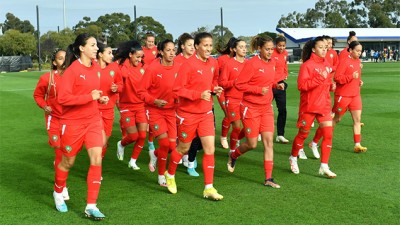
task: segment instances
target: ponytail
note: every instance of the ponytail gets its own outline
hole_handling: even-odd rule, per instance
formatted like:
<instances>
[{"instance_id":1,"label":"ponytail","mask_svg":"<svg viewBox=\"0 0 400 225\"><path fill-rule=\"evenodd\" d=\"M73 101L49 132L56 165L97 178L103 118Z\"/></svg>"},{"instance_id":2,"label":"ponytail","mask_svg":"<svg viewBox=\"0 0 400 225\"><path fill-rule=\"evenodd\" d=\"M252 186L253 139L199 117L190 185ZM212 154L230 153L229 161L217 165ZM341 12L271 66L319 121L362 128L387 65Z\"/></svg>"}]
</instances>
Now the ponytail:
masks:
<instances>
[{"instance_id":1,"label":"ponytail","mask_svg":"<svg viewBox=\"0 0 400 225\"><path fill-rule=\"evenodd\" d=\"M319 36L315 38L306 42L303 48L302 52L302 56L301 56L303 63L310 59L312 53L312 49L315 47L316 43L320 41L324 41L324 40L323 36Z\"/></svg>"}]
</instances>

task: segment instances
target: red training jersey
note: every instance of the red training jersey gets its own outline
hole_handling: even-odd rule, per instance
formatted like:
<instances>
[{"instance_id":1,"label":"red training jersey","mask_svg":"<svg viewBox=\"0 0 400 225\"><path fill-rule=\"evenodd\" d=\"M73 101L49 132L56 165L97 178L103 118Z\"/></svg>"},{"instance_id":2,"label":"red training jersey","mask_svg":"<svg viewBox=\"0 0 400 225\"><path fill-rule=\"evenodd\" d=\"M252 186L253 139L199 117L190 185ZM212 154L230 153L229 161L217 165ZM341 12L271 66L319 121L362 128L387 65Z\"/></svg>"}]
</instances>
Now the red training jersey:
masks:
<instances>
[{"instance_id":1,"label":"red training jersey","mask_svg":"<svg viewBox=\"0 0 400 225\"><path fill-rule=\"evenodd\" d=\"M126 109L131 110L136 110L144 108L144 102L139 98L138 93L138 89L144 73L145 73L145 69L140 65L135 67L131 65L129 60L127 58L121 66L121 72L123 83L123 88L120 94L119 107L120 110Z\"/></svg>"},{"instance_id":2,"label":"red training jersey","mask_svg":"<svg viewBox=\"0 0 400 225\"><path fill-rule=\"evenodd\" d=\"M336 86L335 95L342 96L346 96L351 97L356 96L360 94L361 72L361 63L360 59L355 59L350 57L345 60L341 60L334 76L334 79L336 83ZM358 78L353 78L353 74L354 72L358 72Z\"/></svg>"},{"instance_id":3,"label":"red training jersey","mask_svg":"<svg viewBox=\"0 0 400 225\"><path fill-rule=\"evenodd\" d=\"M109 97L109 100L107 104L103 104L99 103L99 109L113 109L118 99L118 93L122 91L123 84L122 79L122 78L119 66L117 62L114 62L109 64L106 67L101 69L100 84L100 90L102 90L104 95ZM118 88L116 92L112 92L111 89L111 85L115 83L118 87Z\"/></svg>"},{"instance_id":4,"label":"red training jersey","mask_svg":"<svg viewBox=\"0 0 400 225\"><path fill-rule=\"evenodd\" d=\"M61 81L61 77L57 70L53 70L53 81L50 85L50 89L46 100L45 101L45 96L48 90L48 86L50 81L50 72L44 74L40 77L33 94L34 99L39 107L43 108L46 106L50 106L52 110L50 114L51 115L58 118L61 118L62 112L62 106L58 103L57 99L57 95L59 90L59 86L56 86L61 84L60 79Z\"/></svg>"},{"instance_id":5,"label":"red training jersey","mask_svg":"<svg viewBox=\"0 0 400 225\"><path fill-rule=\"evenodd\" d=\"M275 48L272 54L272 58L276 61L275 72L276 72L275 79L275 83L277 83L280 81L286 80L288 76L288 65L287 60L288 56L288 52L285 50L281 53Z\"/></svg>"},{"instance_id":6,"label":"red training jersey","mask_svg":"<svg viewBox=\"0 0 400 225\"><path fill-rule=\"evenodd\" d=\"M235 56L234 58L230 58L226 63L219 77L219 85L224 88L224 92L226 97L240 100L243 98L243 93L238 90L237 89L234 84L235 84L236 80L243 68L246 61L242 62L237 61Z\"/></svg>"},{"instance_id":7,"label":"red training jersey","mask_svg":"<svg viewBox=\"0 0 400 225\"><path fill-rule=\"evenodd\" d=\"M175 107L175 100L173 92L173 86L179 69L181 64L175 63L171 66L165 66L160 63L160 59L156 59L146 70L141 82L139 86L138 93L140 97L146 104L146 106L160 108L154 104L154 100L158 99L167 101L167 104L162 109L169 109Z\"/></svg>"},{"instance_id":8,"label":"red training jersey","mask_svg":"<svg viewBox=\"0 0 400 225\"><path fill-rule=\"evenodd\" d=\"M344 60L346 60L350 54L348 50L348 47L345 48L340 52L339 57L339 61Z\"/></svg>"},{"instance_id":9,"label":"red training jersey","mask_svg":"<svg viewBox=\"0 0 400 225\"><path fill-rule=\"evenodd\" d=\"M221 73L223 68L230 58L231 58L229 54L226 54L222 55L217 58L219 67L219 72Z\"/></svg>"},{"instance_id":10,"label":"red training jersey","mask_svg":"<svg viewBox=\"0 0 400 225\"><path fill-rule=\"evenodd\" d=\"M267 62L261 59L259 55L258 55L245 62L244 66L237 79L235 86L239 91L243 92L243 101L256 105L263 105L272 103L273 97L272 88L276 88L275 77L275 60L270 60ZM262 87L269 87L268 94L262 95Z\"/></svg>"},{"instance_id":11,"label":"red training jersey","mask_svg":"<svg viewBox=\"0 0 400 225\"><path fill-rule=\"evenodd\" d=\"M58 100L62 107L62 112L61 122L64 124L78 125L84 123L92 123L100 120L100 116L97 101L93 100L91 92L100 89L100 83L101 69L97 63L93 60L91 67L85 67L78 58L65 71L61 79L61 84L59 90Z\"/></svg>"},{"instance_id":12,"label":"red training jersey","mask_svg":"<svg viewBox=\"0 0 400 225\"><path fill-rule=\"evenodd\" d=\"M155 46L151 48L150 49L144 46L142 46L143 52L144 52L144 56L143 60L145 65L150 65L151 62L156 58L158 51L156 46Z\"/></svg>"},{"instance_id":13,"label":"red training jersey","mask_svg":"<svg viewBox=\"0 0 400 225\"><path fill-rule=\"evenodd\" d=\"M314 53L312 53L310 59L303 63L300 67L297 83L298 89L300 92L300 103L299 112L304 113L314 113L324 115L331 113L331 105L330 90L332 83L332 69L328 62L325 61L325 59L318 56ZM326 79L320 74L326 74Z\"/></svg>"},{"instance_id":14,"label":"red training jersey","mask_svg":"<svg viewBox=\"0 0 400 225\"><path fill-rule=\"evenodd\" d=\"M325 55L325 60L329 63L332 68L332 72L336 71L337 67L339 64L339 57L336 51L332 48L328 50L326 56Z\"/></svg>"},{"instance_id":15,"label":"red training jersey","mask_svg":"<svg viewBox=\"0 0 400 225\"><path fill-rule=\"evenodd\" d=\"M186 112L198 114L201 113L206 113L212 110L213 99L212 97L209 102L201 99L201 93L207 90L213 91L215 86L217 86L217 81L219 73L218 68L218 62L213 57L209 57L206 62L202 61L197 55L192 57L185 63L179 68L178 74L175 80L173 91L178 98L178 110Z\"/></svg>"},{"instance_id":16,"label":"red training jersey","mask_svg":"<svg viewBox=\"0 0 400 225\"><path fill-rule=\"evenodd\" d=\"M176 56L174 59L174 63L182 64L186 62L189 58L193 57L193 54L192 56L188 58L184 57L183 53L181 53L177 55Z\"/></svg>"}]
</instances>

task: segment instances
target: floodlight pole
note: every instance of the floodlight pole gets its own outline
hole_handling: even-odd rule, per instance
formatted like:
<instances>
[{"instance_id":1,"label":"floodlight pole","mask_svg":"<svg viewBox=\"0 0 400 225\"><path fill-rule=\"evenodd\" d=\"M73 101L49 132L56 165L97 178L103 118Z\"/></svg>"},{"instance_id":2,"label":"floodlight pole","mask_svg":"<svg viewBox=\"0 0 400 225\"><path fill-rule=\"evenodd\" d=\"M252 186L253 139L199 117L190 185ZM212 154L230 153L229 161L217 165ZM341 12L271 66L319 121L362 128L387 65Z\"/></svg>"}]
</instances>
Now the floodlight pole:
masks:
<instances>
[{"instance_id":1,"label":"floodlight pole","mask_svg":"<svg viewBox=\"0 0 400 225\"><path fill-rule=\"evenodd\" d=\"M137 41L137 31L136 16L136 5L134 5L134 37Z\"/></svg>"},{"instance_id":2,"label":"floodlight pole","mask_svg":"<svg viewBox=\"0 0 400 225\"><path fill-rule=\"evenodd\" d=\"M223 8L221 7L220 9L221 23L220 33L221 47L223 46Z\"/></svg>"},{"instance_id":3,"label":"floodlight pole","mask_svg":"<svg viewBox=\"0 0 400 225\"><path fill-rule=\"evenodd\" d=\"M38 59L39 67L39 71L41 71L41 51L40 38L40 34L39 17L39 8L37 4L36 6L37 22L37 32L38 48Z\"/></svg>"}]
</instances>

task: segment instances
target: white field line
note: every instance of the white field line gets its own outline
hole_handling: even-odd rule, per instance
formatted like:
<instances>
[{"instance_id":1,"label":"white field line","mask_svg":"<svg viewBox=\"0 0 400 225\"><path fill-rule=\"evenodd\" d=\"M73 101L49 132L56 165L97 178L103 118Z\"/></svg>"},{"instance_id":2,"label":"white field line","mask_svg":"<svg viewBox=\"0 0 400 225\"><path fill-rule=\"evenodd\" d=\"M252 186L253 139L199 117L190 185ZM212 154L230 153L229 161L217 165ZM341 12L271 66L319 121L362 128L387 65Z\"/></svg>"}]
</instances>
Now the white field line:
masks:
<instances>
[{"instance_id":1,"label":"white field line","mask_svg":"<svg viewBox=\"0 0 400 225\"><path fill-rule=\"evenodd\" d=\"M30 88L28 89L16 89L2 90L0 88L0 91L7 92L12 92L27 91L32 91L35 89Z\"/></svg>"}]
</instances>

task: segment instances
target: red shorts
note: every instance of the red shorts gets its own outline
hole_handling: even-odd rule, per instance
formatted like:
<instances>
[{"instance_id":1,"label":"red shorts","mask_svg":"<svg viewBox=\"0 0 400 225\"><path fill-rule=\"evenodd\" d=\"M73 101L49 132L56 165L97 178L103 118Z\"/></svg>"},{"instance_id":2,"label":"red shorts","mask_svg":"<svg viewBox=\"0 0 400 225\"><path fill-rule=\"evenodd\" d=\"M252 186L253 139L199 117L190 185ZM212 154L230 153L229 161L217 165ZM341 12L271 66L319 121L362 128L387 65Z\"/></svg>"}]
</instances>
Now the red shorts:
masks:
<instances>
[{"instance_id":1,"label":"red shorts","mask_svg":"<svg viewBox=\"0 0 400 225\"><path fill-rule=\"evenodd\" d=\"M215 136L214 115L212 111L202 114L196 114L179 111L176 115L178 122L178 137L180 142L188 143L192 141L196 135L200 137L209 136Z\"/></svg>"},{"instance_id":2,"label":"red shorts","mask_svg":"<svg viewBox=\"0 0 400 225\"><path fill-rule=\"evenodd\" d=\"M46 115L45 116L46 124L46 128L48 135L48 142L50 146L54 148L56 147L60 147L60 133L61 131L60 126L61 128L60 119L58 118L48 114Z\"/></svg>"},{"instance_id":3,"label":"red shorts","mask_svg":"<svg viewBox=\"0 0 400 225\"><path fill-rule=\"evenodd\" d=\"M247 138L253 138L258 137L259 133L264 132L274 132L274 113L271 104L262 105L262 107L247 106L242 102L240 108L241 112L242 122L245 130L245 134Z\"/></svg>"},{"instance_id":4,"label":"red shorts","mask_svg":"<svg viewBox=\"0 0 400 225\"><path fill-rule=\"evenodd\" d=\"M124 110L120 110L120 120L121 128L124 129L125 129L132 126L136 126L137 123L147 123L147 119L145 113L145 109L143 108L144 109L134 110L134 111L126 109Z\"/></svg>"},{"instance_id":5,"label":"red shorts","mask_svg":"<svg viewBox=\"0 0 400 225\"><path fill-rule=\"evenodd\" d=\"M344 115L348 108L349 111L362 110L362 105L361 96L359 95L353 97L337 96L335 94L334 101L334 105L332 110L335 114Z\"/></svg>"},{"instance_id":6,"label":"red shorts","mask_svg":"<svg viewBox=\"0 0 400 225\"><path fill-rule=\"evenodd\" d=\"M168 137L172 139L176 139L177 134L177 130L176 117L175 109L158 109L150 107L146 109L146 116L147 116L150 129L154 136L155 137L167 132L168 133Z\"/></svg>"},{"instance_id":7,"label":"red shorts","mask_svg":"<svg viewBox=\"0 0 400 225\"><path fill-rule=\"evenodd\" d=\"M241 119L240 116L240 104L241 100L233 99L227 99L226 104L227 109L227 113L229 121L230 122L236 121Z\"/></svg>"},{"instance_id":8,"label":"red shorts","mask_svg":"<svg viewBox=\"0 0 400 225\"><path fill-rule=\"evenodd\" d=\"M113 124L114 118L114 109L100 109L100 115L101 115L104 128L104 130L106 134L107 137L110 137L112 133Z\"/></svg>"},{"instance_id":9,"label":"red shorts","mask_svg":"<svg viewBox=\"0 0 400 225\"><path fill-rule=\"evenodd\" d=\"M319 123L327 121L332 121L332 117L331 117L330 113L328 113L325 115L318 114L312 113L299 113L299 115L297 123L297 127L306 130L310 130L311 128L311 126L314 121L315 118L318 122Z\"/></svg>"},{"instance_id":10,"label":"red shorts","mask_svg":"<svg viewBox=\"0 0 400 225\"><path fill-rule=\"evenodd\" d=\"M84 143L87 150L94 147L102 147L104 142L103 137L102 130L103 132L103 126L100 120L93 123L74 125L69 125L63 124L61 130L61 149L65 156L69 157L77 155L82 148Z\"/></svg>"}]
</instances>

